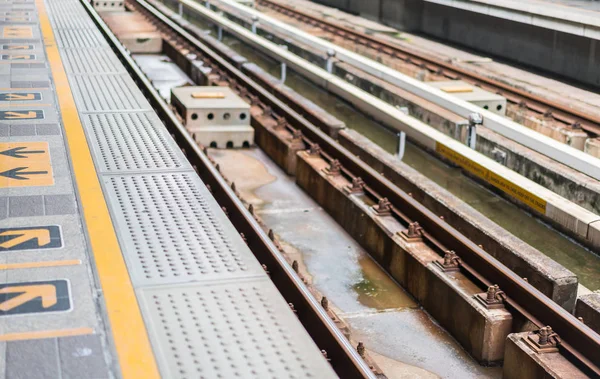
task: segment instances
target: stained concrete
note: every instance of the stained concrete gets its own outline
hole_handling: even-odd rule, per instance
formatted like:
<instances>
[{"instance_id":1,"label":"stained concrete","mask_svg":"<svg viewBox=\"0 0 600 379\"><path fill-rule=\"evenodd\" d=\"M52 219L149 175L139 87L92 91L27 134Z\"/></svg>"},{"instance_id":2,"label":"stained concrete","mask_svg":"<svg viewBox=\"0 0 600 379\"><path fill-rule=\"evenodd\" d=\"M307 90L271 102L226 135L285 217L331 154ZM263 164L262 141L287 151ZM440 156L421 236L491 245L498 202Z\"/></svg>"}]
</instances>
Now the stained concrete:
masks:
<instances>
[{"instance_id":1,"label":"stained concrete","mask_svg":"<svg viewBox=\"0 0 600 379\"><path fill-rule=\"evenodd\" d=\"M442 329L415 303L414 299L399 287L334 220L305 193L296 186L293 178L289 177L259 150L239 150L235 151L211 151L210 155L219 163L226 177L235 181L237 190L254 205L257 213L269 228L273 228L285 251L295 258L300 257L309 275L309 279L323 295L328 298L338 313L351 327L353 341L362 341L373 354L372 358L382 367L392 371L388 377L393 378L422 377L442 377L461 378L500 377L501 369L481 367Z\"/></svg>"},{"instance_id":2,"label":"stained concrete","mask_svg":"<svg viewBox=\"0 0 600 379\"><path fill-rule=\"evenodd\" d=\"M577 300L575 311L574 313L576 317L581 317L584 323L597 333L600 333L600 292L594 292L596 293L591 293L580 296Z\"/></svg>"},{"instance_id":3,"label":"stained concrete","mask_svg":"<svg viewBox=\"0 0 600 379\"><path fill-rule=\"evenodd\" d=\"M590 378L557 352L545 353L536 353L532 349L525 341L527 338L528 333L515 333L508 336L507 340L504 367L503 378L508 379L537 379L541 378L570 379L579 379Z\"/></svg>"}]
</instances>

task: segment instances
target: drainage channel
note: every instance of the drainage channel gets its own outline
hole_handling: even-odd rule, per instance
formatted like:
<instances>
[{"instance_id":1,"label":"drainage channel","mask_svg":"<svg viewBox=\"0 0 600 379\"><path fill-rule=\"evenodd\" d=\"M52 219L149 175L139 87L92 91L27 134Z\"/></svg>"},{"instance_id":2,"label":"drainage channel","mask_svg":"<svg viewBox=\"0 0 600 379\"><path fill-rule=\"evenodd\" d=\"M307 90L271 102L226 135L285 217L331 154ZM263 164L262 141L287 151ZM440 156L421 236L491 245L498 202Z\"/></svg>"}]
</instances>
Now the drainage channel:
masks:
<instances>
[{"instance_id":1,"label":"drainage channel","mask_svg":"<svg viewBox=\"0 0 600 379\"><path fill-rule=\"evenodd\" d=\"M445 189L526 243L539 250L577 275L580 284L591 290L600 290L600 257L581 245L525 211L465 176L460 169L447 165L418 147L409 143L406 148L403 162ZM355 130L371 140L390 153L394 154L397 148L396 135L381 124L368 117L343 100L319 87L288 68L285 84L303 96L321 107L332 115L345 123L348 128ZM277 78L280 73L280 64L274 60L246 45L231 35L225 34L221 42ZM202 28L216 35L216 28L209 24L193 19L188 19L184 13L184 18ZM164 4L172 8L171 3Z\"/></svg>"}]
</instances>

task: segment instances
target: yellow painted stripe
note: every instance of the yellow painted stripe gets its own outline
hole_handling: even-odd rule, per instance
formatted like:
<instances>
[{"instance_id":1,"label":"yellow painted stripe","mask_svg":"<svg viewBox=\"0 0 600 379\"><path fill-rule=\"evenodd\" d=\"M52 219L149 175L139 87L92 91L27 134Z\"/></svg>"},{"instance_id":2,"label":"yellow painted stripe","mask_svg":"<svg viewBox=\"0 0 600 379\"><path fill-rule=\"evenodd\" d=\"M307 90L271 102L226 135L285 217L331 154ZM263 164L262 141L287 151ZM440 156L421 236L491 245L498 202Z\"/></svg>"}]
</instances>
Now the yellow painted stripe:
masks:
<instances>
[{"instance_id":1,"label":"yellow painted stripe","mask_svg":"<svg viewBox=\"0 0 600 379\"><path fill-rule=\"evenodd\" d=\"M0 335L0 341L10 341L27 340L36 339L51 338L72 336L87 335L95 333L92 328L77 328L75 329L67 329L57 330L41 331L33 332L13 333Z\"/></svg>"},{"instance_id":2,"label":"yellow painted stripe","mask_svg":"<svg viewBox=\"0 0 600 379\"><path fill-rule=\"evenodd\" d=\"M526 189L514 183L507 180L501 176L489 170L476 162L471 160L448 147L440 143L436 143L436 152L458 165L467 171L483 180L512 197L522 202L534 210L544 215L546 212L547 202L543 199L532 193Z\"/></svg>"},{"instance_id":3,"label":"yellow painted stripe","mask_svg":"<svg viewBox=\"0 0 600 379\"><path fill-rule=\"evenodd\" d=\"M76 265L82 264L80 260L64 260L62 261L51 261L33 262L29 262L9 264L0 264L0 270L23 269L37 268L48 267L56 267Z\"/></svg>"},{"instance_id":4,"label":"yellow painted stripe","mask_svg":"<svg viewBox=\"0 0 600 379\"><path fill-rule=\"evenodd\" d=\"M142 378L146 379L159 378L158 370L132 284L127 270L102 191L67 77L43 0L36 0L42 34L48 61L50 66L67 139L74 173L81 201L84 218L103 293L113 338L123 378Z\"/></svg>"}]
</instances>

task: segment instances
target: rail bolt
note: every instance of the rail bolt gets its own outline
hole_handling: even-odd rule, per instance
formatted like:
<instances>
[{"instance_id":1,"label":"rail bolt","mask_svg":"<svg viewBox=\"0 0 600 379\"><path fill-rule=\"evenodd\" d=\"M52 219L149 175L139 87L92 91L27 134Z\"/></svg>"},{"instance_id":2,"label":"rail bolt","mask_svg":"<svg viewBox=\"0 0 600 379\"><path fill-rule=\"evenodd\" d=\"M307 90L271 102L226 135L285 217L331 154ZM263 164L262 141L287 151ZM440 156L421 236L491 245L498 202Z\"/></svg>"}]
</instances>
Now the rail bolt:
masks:
<instances>
[{"instance_id":1,"label":"rail bolt","mask_svg":"<svg viewBox=\"0 0 600 379\"><path fill-rule=\"evenodd\" d=\"M442 260L440 261L436 261L437 266L440 267L443 272L448 272L459 271L460 263L460 259L457 255L453 250L446 251Z\"/></svg>"},{"instance_id":2,"label":"rail bolt","mask_svg":"<svg viewBox=\"0 0 600 379\"><path fill-rule=\"evenodd\" d=\"M312 156L318 156L320 155L322 151L320 147L317 143L314 143L310 145L309 154Z\"/></svg>"},{"instance_id":3,"label":"rail bolt","mask_svg":"<svg viewBox=\"0 0 600 379\"><path fill-rule=\"evenodd\" d=\"M561 342L560 338L553 330L550 326L546 326L539 329L538 331L529 333L524 340L536 353L543 353L558 352L558 346Z\"/></svg>"},{"instance_id":4,"label":"rail bolt","mask_svg":"<svg viewBox=\"0 0 600 379\"><path fill-rule=\"evenodd\" d=\"M477 300L484 306L488 309L496 309L504 307L504 301L506 297L505 293L502 290L501 291L496 283L495 285L489 286L486 293L480 293L475 295L475 299Z\"/></svg>"},{"instance_id":5,"label":"rail bolt","mask_svg":"<svg viewBox=\"0 0 600 379\"><path fill-rule=\"evenodd\" d=\"M345 188L345 192L348 194L359 194L364 192L364 188L366 184L364 182L361 177L354 177L351 184L346 187Z\"/></svg>"},{"instance_id":6,"label":"rail bolt","mask_svg":"<svg viewBox=\"0 0 600 379\"><path fill-rule=\"evenodd\" d=\"M408 228L404 230L399 233L402 238L408 242L418 242L422 240L422 235L423 229L419 224L418 222L411 222L413 223L409 223Z\"/></svg>"},{"instance_id":7,"label":"rail bolt","mask_svg":"<svg viewBox=\"0 0 600 379\"><path fill-rule=\"evenodd\" d=\"M324 169L325 173L330 176L337 176L341 174L341 165L339 161L340 160L334 159L330 162L330 166L328 168Z\"/></svg>"},{"instance_id":8,"label":"rail bolt","mask_svg":"<svg viewBox=\"0 0 600 379\"><path fill-rule=\"evenodd\" d=\"M377 205L373 206L373 208L378 216L387 216L391 215L392 209L391 204L387 198L383 196L379 201Z\"/></svg>"}]
</instances>

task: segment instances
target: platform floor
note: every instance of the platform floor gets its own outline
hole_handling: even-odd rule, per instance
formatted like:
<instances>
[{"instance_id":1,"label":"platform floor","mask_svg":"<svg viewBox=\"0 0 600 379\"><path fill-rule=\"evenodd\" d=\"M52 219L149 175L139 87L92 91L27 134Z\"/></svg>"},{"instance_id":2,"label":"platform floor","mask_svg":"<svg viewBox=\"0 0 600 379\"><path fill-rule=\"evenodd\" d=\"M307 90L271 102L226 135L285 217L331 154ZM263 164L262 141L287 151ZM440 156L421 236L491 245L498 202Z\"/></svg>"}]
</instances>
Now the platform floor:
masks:
<instances>
[{"instance_id":1,"label":"platform floor","mask_svg":"<svg viewBox=\"0 0 600 379\"><path fill-rule=\"evenodd\" d=\"M125 70L84 8L78 0L0 0L0 245L0 378L129 378L332 377L336 375L259 264L207 190Z\"/></svg>"}]
</instances>

